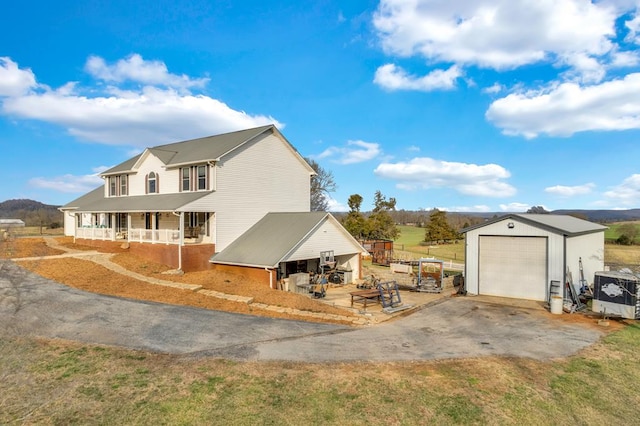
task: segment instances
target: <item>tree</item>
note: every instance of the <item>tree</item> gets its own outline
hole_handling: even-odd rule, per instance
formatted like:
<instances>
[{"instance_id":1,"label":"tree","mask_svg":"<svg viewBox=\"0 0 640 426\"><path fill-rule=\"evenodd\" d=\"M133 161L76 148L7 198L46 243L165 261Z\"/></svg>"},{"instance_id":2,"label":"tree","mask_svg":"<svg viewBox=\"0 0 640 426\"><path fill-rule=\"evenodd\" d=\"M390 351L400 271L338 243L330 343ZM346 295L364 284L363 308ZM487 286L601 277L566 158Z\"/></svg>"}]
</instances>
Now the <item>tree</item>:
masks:
<instances>
[{"instance_id":1,"label":"tree","mask_svg":"<svg viewBox=\"0 0 640 426\"><path fill-rule=\"evenodd\" d=\"M526 213L541 214L549 214L549 210L548 212L543 206L534 206L530 208L529 208Z\"/></svg>"},{"instance_id":2,"label":"tree","mask_svg":"<svg viewBox=\"0 0 640 426\"><path fill-rule=\"evenodd\" d=\"M362 239L366 238L367 231L366 220L364 216L360 211L361 206L363 199L359 194L352 194L348 200L348 204L350 211L344 219L342 223L346 230L355 238Z\"/></svg>"},{"instance_id":3,"label":"tree","mask_svg":"<svg viewBox=\"0 0 640 426\"><path fill-rule=\"evenodd\" d=\"M329 193L335 191L337 187L332 173L324 169L315 161L306 157L305 160L312 168L316 173L316 175L311 177L310 196L310 207L311 211L327 211L329 206Z\"/></svg>"},{"instance_id":4,"label":"tree","mask_svg":"<svg viewBox=\"0 0 640 426\"><path fill-rule=\"evenodd\" d=\"M638 235L638 229L634 223L625 223L621 225L616 229L619 235L616 241L618 244L625 245L633 245L635 240Z\"/></svg>"},{"instance_id":5,"label":"tree","mask_svg":"<svg viewBox=\"0 0 640 426\"><path fill-rule=\"evenodd\" d=\"M399 232L389 211L395 211L396 198L387 199L380 191L376 191L374 198L374 208L367 218L360 211L361 206L363 199L359 194L354 194L349 197L348 202L350 210L342 222L343 225L352 236L359 239L394 239L398 237Z\"/></svg>"},{"instance_id":6,"label":"tree","mask_svg":"<svg viewBox=\"0 0 640 426\"><path fill-rule=\"evenodd\" d=\"M436 242L453 240L458 238L458 234L450 225L447 220L446 212L437 209L433 209L430 215L430 220L426 226L425 241L432 241Z\"/></svg>"},{"instance_id":7,"label":"tree","mask_svg":"<svg viewBox=\"0 0 640 426\"><path fill-rule=\"evenodd\" d=\"M399 236L399 232L392 217L389 212L395 210L396 201L394 197L387 200L385 196L378 189L374 196L374 208L367 221L369 238L372 239L395 239Z\"/></svg>"}]
</instances>

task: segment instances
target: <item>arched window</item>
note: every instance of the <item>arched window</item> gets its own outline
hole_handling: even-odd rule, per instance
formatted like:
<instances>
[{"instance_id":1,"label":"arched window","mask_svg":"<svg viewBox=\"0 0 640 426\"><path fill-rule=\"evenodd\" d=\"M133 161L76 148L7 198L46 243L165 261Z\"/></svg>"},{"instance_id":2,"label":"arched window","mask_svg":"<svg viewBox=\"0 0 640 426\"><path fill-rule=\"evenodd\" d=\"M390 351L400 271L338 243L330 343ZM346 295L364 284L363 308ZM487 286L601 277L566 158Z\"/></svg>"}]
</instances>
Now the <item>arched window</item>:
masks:
<instances>
[{"instance_id":1,"label":"arched window","mask_svg":"<svg viewBox=\"0 0 640 426\"><path fill-rule=\"evenodd\" d=\"M147 186L146 184L147 189L147 193L158 193L159 191L158 186L159 176L154 172L150 172L147 176Z\"/></svg>"}]
</instances>

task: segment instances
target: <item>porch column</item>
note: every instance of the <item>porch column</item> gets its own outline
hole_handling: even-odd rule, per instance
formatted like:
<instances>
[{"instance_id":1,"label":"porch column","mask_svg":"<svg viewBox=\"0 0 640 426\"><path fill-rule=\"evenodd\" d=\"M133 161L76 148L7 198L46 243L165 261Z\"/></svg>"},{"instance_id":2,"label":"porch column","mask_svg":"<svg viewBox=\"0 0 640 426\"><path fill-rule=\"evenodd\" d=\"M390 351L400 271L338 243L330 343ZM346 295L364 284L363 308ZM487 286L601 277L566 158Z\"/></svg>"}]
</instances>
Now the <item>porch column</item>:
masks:
<instances>
[{"instance_id":1,"label":"porch column","mask_svg":"<svg viewBox=\"0 0 640 426\"><path fill-rule=\"evenodd\" d=\"M180 211L179 222L179 233L178 256L178 269L182 271L182 248L184 244L184 212Z\"/></svg>"}]
</instances>

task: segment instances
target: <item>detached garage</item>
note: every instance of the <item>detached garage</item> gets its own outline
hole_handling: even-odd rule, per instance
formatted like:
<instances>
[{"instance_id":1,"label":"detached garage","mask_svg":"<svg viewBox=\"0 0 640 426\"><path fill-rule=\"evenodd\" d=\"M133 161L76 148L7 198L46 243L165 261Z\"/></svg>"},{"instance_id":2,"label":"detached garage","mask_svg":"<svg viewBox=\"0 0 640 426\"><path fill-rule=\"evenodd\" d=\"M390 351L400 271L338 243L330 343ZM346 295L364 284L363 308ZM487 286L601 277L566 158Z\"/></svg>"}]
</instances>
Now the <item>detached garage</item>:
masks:
<instances>
[{"instance_id":1,"label":"detached garage","mask_svg":"<svg viewBox=\"0 0 640 426\"><path fill-rule=\"evenodd\" d=\"M604 226L570 216L545 214L509 214L463 230L466 236L465 257L465 284L467 293L497 296L542 301L548 300L551 281L567 282L570 273L574 285L578 288L581 259L585 281L591 284L596 271L601 271L604 267Z\"/></svg>"}]
</instances>

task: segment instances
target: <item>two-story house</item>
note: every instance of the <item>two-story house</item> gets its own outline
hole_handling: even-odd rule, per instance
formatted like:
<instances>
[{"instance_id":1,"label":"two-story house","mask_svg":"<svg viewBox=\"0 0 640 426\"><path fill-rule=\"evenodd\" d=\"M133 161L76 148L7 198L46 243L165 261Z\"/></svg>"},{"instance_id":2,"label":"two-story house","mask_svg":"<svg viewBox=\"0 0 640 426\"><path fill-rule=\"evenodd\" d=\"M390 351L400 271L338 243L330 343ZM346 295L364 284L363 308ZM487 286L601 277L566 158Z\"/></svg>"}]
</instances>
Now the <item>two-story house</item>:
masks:
<instances>
[{"instance_id":1,"label":"two-story house","mask_svg":"<svg viewBox=\"0 0 640 426\"><path fill-rule=\"evenodd\" d=\"M294 220L310 215L310 180L315 172L275 126L269 125L256 128L147 148L140 154L102 173L104 185L63 206L65 234L93 245L123 243L135 254L184 270L208 269L211 256L222 252L269 213L287 212L304 213ZM333 250L332 246L346 246L349 253L335 253L350 264L359 263L356 259L362 251L361 246L342 231L334 233L341 241L324 241L318 250ZM270 280L281 276L286 267L277 264L272 269ZM322 220L341 229L336 219L323 216ZM236 264L224 256L227 265ZM251 267L254 263L247 261L243 267ZM242 251L236 244L234 254Z\"/></svg>"}]
</instances>

